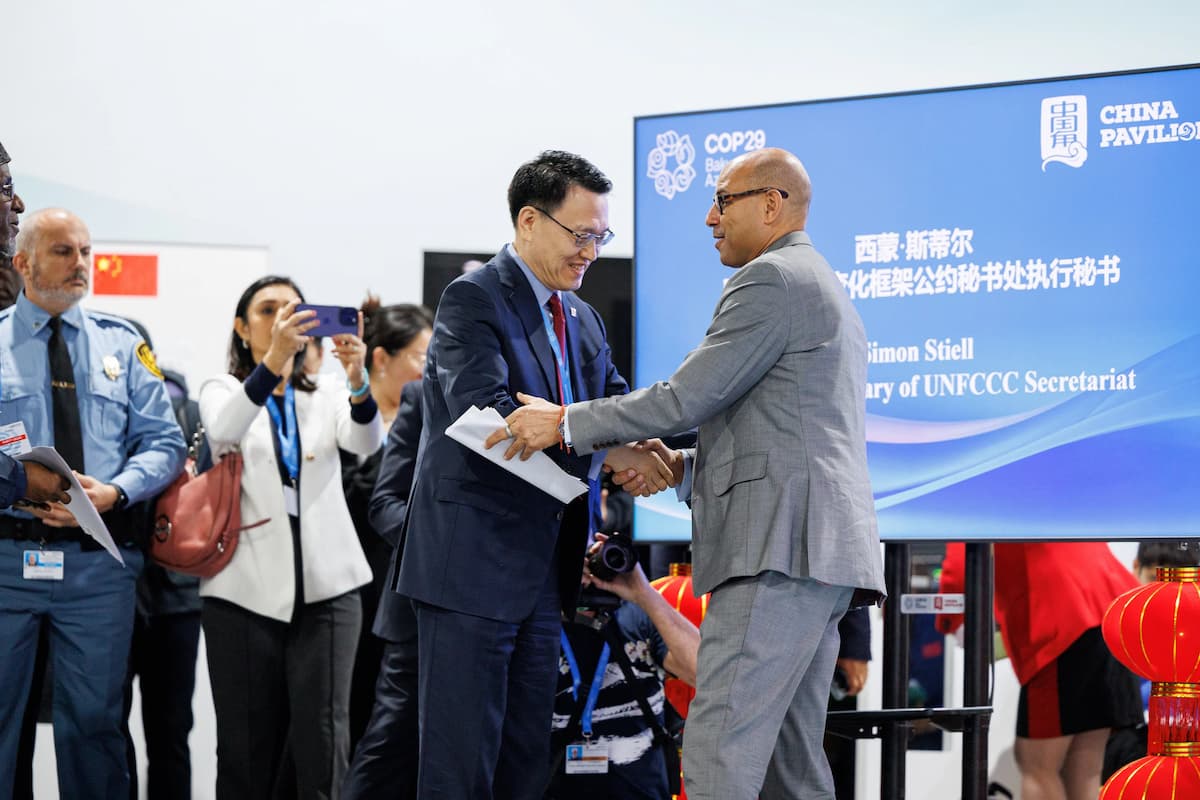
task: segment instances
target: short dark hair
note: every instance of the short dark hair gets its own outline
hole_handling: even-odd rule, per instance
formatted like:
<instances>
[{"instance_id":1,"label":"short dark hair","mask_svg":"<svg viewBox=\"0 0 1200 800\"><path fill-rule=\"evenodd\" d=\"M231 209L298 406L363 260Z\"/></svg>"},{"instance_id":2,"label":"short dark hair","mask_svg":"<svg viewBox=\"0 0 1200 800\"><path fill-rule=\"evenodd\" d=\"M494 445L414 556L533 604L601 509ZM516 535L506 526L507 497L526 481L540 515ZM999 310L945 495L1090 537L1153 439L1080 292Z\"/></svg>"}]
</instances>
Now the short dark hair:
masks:
<instances>
[{"instance_id":1,"label":"short dark hair","mask_svg":"<svg viewBox=\"0 0 1200 800\"><path fill-rule=\"evenodd\" d=\"M572 185L578 185L591 192L606 194L612 189L612 183L599 169L582 157L565 151L549 150L543 152L536 158L521 165L514 175L508 189L508 201L511 219L515 227L519 211L526 206L533 206L552 213L563 203Z\"/></svg>"},{"instance_id":2,"label":"short dark hair","mask_svg":"<svg viewBox=\"0 0 1200 800\"><path fill-rule=\"evenodd\" d=\"M390 356L405 348L424 330L433 329L433 315L425 306L411 304L398 304L383 306L373 299L369 299L361 305L364 319L364 342L367 348L365 364L369 370L372 366L372 354L375 347L382 347Z\"/></svg>"},{"instance_id":3,"label":"short dark hair","mask_svg":"<svg viewBox=\"0 0 1200 800\"><path fill-rule=\"evenodd\" d=\"M1139 542L1136 559L1142 568L1164 567L1179 567L1200 566L1200 541L1192 540L1160 539Z\"/></svg>"},{"instance_id":4,"label":"short dark hair","mask_svg":"<svg viewBox=\"0 0 1200 800\"><path fill-rule=\"evenodd\" d=\"M228 372L239 380L245 380L256 367L249 347L243 346L235 328L231 333L228 351ZM294 290L303 303L304 295L292 279L283 276L267 275L253 282L242 293L235 310L235 318L240 318L248 323L247 315L249 304L258 291L269 286L278 285L286 285ZM316 390L316 385L304 371L304 358L293 358L292 372L289 381L295 389L310 392Z\"/></svg>"}]
</instances>

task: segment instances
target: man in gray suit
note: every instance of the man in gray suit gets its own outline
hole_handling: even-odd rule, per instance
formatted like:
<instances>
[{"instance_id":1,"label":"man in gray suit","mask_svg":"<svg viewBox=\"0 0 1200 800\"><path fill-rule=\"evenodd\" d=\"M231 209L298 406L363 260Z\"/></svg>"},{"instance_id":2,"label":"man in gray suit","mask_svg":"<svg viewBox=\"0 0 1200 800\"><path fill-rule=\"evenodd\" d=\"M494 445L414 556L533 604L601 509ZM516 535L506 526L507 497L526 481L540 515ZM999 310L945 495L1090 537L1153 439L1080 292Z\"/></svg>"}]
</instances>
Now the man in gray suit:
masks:
<instances>
[{"instance_id":1,"label":"man in gray suit","mask_svg":"<svg viewBox=\"0 0 1200 800\"><path fill-rule=\"evenodd\" d=\"M849 605L881 600L884 589L878 533L866 461L865 430L866 339L861 321L837 278L804 231L812 191L807 174L797 157L780 149L751 152L731 162L721 174L707 219L723 264L739 270L726 284L707 334L670 379L627 394L561 407L527 396L490 443L510 438L507 457L563 442L584 453L700 425L695 452L674 452L654 444L668 460L693 513L694 591L712 593L701 632L697 690L685 732L684 773L690 798L834 798L833 783L821 745L828 694L838 650L838 623Z\"/></svg>"}]
</instances>

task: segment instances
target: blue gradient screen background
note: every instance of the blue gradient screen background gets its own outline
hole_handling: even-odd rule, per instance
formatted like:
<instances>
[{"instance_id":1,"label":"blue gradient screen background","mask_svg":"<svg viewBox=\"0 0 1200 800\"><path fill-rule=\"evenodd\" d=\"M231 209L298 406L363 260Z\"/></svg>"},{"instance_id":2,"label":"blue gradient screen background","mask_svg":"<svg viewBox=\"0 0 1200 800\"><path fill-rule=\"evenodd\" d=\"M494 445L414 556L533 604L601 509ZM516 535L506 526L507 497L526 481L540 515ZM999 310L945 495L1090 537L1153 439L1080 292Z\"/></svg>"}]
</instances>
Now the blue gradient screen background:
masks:
<instances>
[{"instance_id":1,"label":"blue gradient screen background","mask_svg":"<svg viewBox=\"0 0 1200 800\"><path fill-rule=\"evenodd\" d=\"M815 189L807 231L849 290L877 356L868 371L868 456L883 539L1124 539L1200 535L1200 223L1200 67L1132 73L635 119L635 385L667 378L702 338L730 269L720 264L705 219L723 160L763 145L787 148L804 160ZM688 540L689 511L669 493L637 502L634 531L642 541Z\"/></svg>"}]
</instances>

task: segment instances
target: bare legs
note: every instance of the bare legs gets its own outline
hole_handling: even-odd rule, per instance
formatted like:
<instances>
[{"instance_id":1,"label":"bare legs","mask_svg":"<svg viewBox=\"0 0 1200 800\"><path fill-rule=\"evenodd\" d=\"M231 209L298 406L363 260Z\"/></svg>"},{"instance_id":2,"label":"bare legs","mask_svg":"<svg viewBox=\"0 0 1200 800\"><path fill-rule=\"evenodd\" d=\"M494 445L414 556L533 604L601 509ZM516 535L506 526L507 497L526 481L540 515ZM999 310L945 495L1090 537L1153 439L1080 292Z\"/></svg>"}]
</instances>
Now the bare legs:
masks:
<instances>
[{"instance_id":1,"label":"bare legs","mask_svg":"<svg viewBox=\"0 0 1200 800\"><path fill-rule=\"evenodd\" d=\"M1105 746L1110 729L1097 729L1070 736L1045 739L1033 739L1017 737L1014 751L1022 776L1022 800L1095 800L1099 793Z\"/></svg>"}]
</instances>

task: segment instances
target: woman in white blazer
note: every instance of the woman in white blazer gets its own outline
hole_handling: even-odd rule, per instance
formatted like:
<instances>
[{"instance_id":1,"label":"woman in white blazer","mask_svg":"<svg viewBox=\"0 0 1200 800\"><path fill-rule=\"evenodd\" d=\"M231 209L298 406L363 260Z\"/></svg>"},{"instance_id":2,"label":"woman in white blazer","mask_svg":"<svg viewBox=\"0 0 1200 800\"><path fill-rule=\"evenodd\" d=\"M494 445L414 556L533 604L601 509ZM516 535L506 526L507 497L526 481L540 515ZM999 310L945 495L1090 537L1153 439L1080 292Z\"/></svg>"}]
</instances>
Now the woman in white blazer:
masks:
<instances>
[{"instance_id":1,"label":"woman in white blazer","mask_svg":"<svg viewBox=\"0 0 1200 800\"><path fill-rule=\"evenodd\" d=\"M299 797L335 797L347 764L349 686L362 617L356 589L370 581L372 574L358 541L342 489L338 448L366 456L380 447L385 428L367 383L360 319L359 334L335 336L333 352L346 370L346 383L305 376L301 356L315 322L312 312L294 310L303 297L291 279L270 275L249 285L237 304L229 350L229 372L207 380L200 388L200 413L215 457L236 449L242 453L241 524L266 523L243 531L231 561L219 575L201 582L205 639L217 721L218 761L217 798L269 798L279 785L292 788Z\"/></svg>"}]
</instances>

